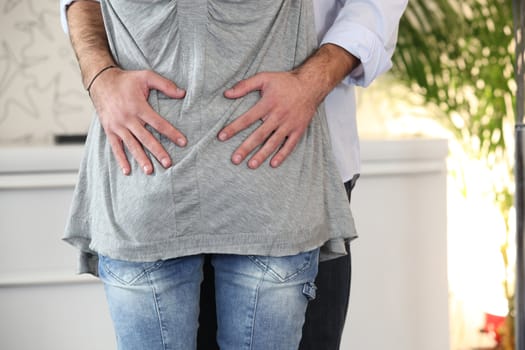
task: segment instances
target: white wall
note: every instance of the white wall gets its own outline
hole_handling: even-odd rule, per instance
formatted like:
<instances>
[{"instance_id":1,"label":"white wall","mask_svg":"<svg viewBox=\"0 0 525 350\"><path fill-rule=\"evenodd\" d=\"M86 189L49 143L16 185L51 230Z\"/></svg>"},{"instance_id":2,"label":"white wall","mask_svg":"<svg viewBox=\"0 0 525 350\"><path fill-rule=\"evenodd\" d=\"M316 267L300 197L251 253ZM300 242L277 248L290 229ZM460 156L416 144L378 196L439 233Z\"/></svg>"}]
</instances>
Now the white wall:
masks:
<instances>
[{"instance_id":1,"label":"white wall","mask_svg":"<svg viewBox=\"0 0 525 350\"><path fill-rule=\"evenodd\" d=\"M1 0L0 6L0 144L51 144L53 135L63 133L78 133L85 132L92 114L86 92L82 88L77 65L67 37L60 28L59 17L59 0Z\"/></svg>"}]
</instances>

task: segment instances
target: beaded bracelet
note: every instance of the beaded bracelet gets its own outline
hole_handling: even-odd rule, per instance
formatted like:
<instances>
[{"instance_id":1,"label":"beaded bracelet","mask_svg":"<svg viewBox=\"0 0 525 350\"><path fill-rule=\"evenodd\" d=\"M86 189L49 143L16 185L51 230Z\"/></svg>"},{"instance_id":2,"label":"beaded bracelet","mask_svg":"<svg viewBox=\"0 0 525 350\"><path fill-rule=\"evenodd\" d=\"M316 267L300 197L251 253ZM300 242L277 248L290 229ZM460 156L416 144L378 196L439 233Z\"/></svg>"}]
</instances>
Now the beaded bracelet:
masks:
<instances>
[{"instance_id":1,"label":"beaded bracelet","mask_svg":"<svg viewBox=\"0 0 525 350\"><path fill-rule=\"evenodd\" d=\"M92 79L88 85L86 89L89 95L90 95L90 90L95 80L105 71L109 69L116 68L118 67L114 65L108 65L100 70Z\"/></svg>"}]
</instances>

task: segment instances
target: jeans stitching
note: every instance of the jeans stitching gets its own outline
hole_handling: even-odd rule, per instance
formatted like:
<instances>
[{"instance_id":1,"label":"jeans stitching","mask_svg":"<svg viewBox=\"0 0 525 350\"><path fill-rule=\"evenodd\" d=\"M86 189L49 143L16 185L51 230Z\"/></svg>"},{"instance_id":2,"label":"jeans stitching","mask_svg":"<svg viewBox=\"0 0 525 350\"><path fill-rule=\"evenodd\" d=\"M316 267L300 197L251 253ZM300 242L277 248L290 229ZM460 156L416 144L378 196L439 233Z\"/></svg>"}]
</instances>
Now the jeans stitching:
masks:
<instances>
[{"instance_id":1,"label":"jeans stitching","mask_svg":"<svg viewBox=\"0 0 525 350\"><path fill-rule=\"evenodd\" d=\"M101 260L104 267L104 270L112 277L121 284L130 286L147 274L152 271L159 268L163 263L162 259L158 261L147 268L144 269L136 276L130 281L126 281L121 278L115 273L111 270L110 266L105 260ZM106 259L112 259L107 257L106 257Z\"/></svg>"},{"instance_id":2,"label":"jeans stitching","mask_svg":"<svg viewBox=\"0 0 525 350\"><path fill-rule=\"evenodd\" d=\"M161 308L160 307L160 297L156 290L155 285L152 281L148 272L147 274L147 278L149 286L150 285L152 293L155 306L155 310L157 314L159 325L160 335L162 343L163 349L167 349L167 345L165 333L167 332L166 328L163 321Z\"/></svg>"},{"instance_id":3,"label":"jeans stitching","mask_svg":"<svg viewBox=\"0 0 525 350\"><path fill-rule=\"evenodd\" d=\"M257 311L258 301L259 294L261 286L264 280L268 270L267 265L263 265L267 268L263 269L263 273L260 278L255 289L254 298L253 303L254 301L253 308L250 335L248 347L249 350L253 350L253 340L255 329L255 323Z\"/></svg>"},{"instance_id":4,"label":"jeans stitching","mask_svg":"<svg viewBox=\"0 0 525 350\"><path fill-rule=\"evenodd\" d=\"M104 268L104 269L107 273L109 275L115 279L118 282L124 285L132 285L138 280L145 274L145 271L143 271L138 275L130 281L126 281L121 278L111 270L108 264L104 262L103 264Z\"/></svg>"},{"instance_id":5,"label":"jeans stitching","mask_svg":"<svg viewBox=\"0 0 525 350\"><path fill-rule=\"evenodd\" d=\"M294 278L305 271L310 267L312 258L312 252L310 252L308 260L298 267L296 271L290 275L283 277L277 272L269 266L269 262L265 263L261 261L261 259L256 256L248 256L249 259L262 269L264 273L272 276L280 282L284 283Z\"/></svg>"}]
</instances>

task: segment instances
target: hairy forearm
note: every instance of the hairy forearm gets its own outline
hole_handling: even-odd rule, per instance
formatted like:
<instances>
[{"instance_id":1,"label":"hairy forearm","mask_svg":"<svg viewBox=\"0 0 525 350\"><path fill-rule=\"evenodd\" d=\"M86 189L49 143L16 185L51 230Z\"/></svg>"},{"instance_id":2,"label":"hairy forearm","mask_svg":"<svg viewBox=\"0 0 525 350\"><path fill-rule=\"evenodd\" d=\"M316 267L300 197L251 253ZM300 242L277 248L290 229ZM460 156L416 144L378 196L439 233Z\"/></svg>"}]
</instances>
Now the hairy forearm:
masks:
<instances>
[{"instance_id":1,"label":"hairy forearm","mask_svg":"<svg viewBox=\"0 0 525 350\"><path fill-rule=\"evenodd\" d=\"M87 87L93 77L104 67L115 64L109 48L108 41L103 21L100 5L98 2L86 0L77 0L70 5L67 10L67 16L71 43L79 64L82 76L83 87Z\"/></svg>"},{"instance_id":2,"label":"hairy forearm","mask_svg":"<svg viewBox=\"0 0 525 350\"><path fill-rule=\"evenodd\" d=\"M360 64L360 60L344 49L334 44L324 44L301 65L293 71L305 84L315 88L316 102L319 103L349 74Z\"/></svg>"}]
</instances>

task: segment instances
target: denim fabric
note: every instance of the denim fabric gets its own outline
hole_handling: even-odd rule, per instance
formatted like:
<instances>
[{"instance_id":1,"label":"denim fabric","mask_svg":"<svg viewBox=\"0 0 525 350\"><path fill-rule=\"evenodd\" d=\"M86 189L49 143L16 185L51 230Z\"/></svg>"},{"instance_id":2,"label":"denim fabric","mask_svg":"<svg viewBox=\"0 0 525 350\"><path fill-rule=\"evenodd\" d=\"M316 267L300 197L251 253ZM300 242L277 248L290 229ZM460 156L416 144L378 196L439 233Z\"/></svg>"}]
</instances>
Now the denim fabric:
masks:
<instances>
[{"instance_id":1,"label":"denim fabric","mask_svg":"<svg viewBox=\"0 0 525 350\"><path fill-rule=\"evenodd\" d=\"M315 281L318 291L316 299L308 304L301 342L298 350L339 350L343 330L347 313L349 302L351 279L351 258L349 241L345 243L348 255L320 263L317 277ZM201 286L201 310L199 318L198 343L198 350L219 350L216 340L217 323L216 322L214 290L214 269L210 262L210 256L206 256L204 267L204 280ZM359 177L359 173L349 181L344 184L348 200L351 201L351 193Z\"/></svg>"},{"instance_id":2,"label":"denim fabric","mask_svg":"<svg viewBox=\"0 0 525 350\"><path fill-rule=\"evenodd\" d=\"M352 268L351 261L350 242L346 242L347 255L342 257L320 263L316 283L319 287L318 298L308 305L306 313L306 318L299 350L339 350L343 331L349 305ZM344 184L348 200L351 203L351 193L360 175L356 174L352 179Z\"/></svg>"},{"instance_id":3,"label":"denim fabric","mask_svg":"<svg viewBox=\"0 0 525 350\"><path fill-rule=\"evenodd\" d=\"M227 255L212 255L211 262L215 271L215 286L217 310L217 342L222 350L286 350L297 349L300 341L305 311L309 300L315 298L316 288L314 282L317 273L319 249L295 255L282 257ZM119 350L187 350L196 349L199 307L199 294L204 256L198 255L161 261L144 263L122 261L99 256L99 275L104 284L111 315L114 325Z\"/></svg>"},{"instance_id":4,"label":"denim fabric","mask_svg":"<svg viewBox=\"0 0 525 350\"><path fill-rule=\"evenodd\" d=\"M351 278L351 257L349 244L347 242L348 255L331 260L322 262L319 266L319 272L315 282L319 287L317 298L308 305L305 322L302 332L302 337L299 350L339 350L348 309L350 292Z\"/></svg>"},{"instance_id":5,"label":"denim fabric","mask_svg":"<svg viewBox=\"0 0 525 350\"><path fill-rule=\"evenodd\" d=\"M194 299L199 295L199 290L202 277L202 258L197 256L146 263L127 262L108 258L104 256L99 256L99 275L104 284L110 312L114 325L119 350L156 350L173 349L188 350L196 347L195 330L195 325L198 321L199 308Z\"/></svg>"}]
</instances>

